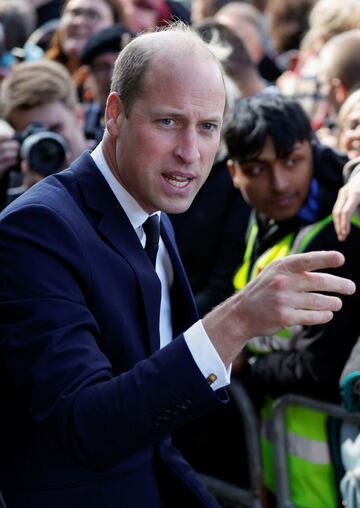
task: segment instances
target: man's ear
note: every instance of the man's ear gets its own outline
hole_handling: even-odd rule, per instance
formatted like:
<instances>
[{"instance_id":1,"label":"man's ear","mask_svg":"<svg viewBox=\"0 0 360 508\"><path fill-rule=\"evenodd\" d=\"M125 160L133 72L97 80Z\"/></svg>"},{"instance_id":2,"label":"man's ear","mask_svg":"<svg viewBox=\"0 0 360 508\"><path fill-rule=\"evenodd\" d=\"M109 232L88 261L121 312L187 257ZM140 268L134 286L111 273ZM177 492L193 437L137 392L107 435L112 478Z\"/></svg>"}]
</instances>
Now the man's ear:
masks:
<instances>
[{"instance_id":1,"label":"man's ear","mask_svg":"<svg viewBox=\"0 0 360 508\"><path fill-rule=\"evenodd\" d=\"M235 161L232 159L228 159L227 163L227 167L230 175L232 179L234 187L237 189L241 191L239 184L239 178L240 172L239 163Z\"/></svg>"},{"instance_id":2,"label":"man's ear","mask_svg":"<svg viewBox=\"0 0 360 508\"><path fill-rule=\"evenodd\" d=\"M123 104L119 96L116 92L111 92L108 97L105 110L105 126L110 136L117 137L119 133L119 131L121 116L124 115L124 111Z\"/></svg>"}]
</instances>

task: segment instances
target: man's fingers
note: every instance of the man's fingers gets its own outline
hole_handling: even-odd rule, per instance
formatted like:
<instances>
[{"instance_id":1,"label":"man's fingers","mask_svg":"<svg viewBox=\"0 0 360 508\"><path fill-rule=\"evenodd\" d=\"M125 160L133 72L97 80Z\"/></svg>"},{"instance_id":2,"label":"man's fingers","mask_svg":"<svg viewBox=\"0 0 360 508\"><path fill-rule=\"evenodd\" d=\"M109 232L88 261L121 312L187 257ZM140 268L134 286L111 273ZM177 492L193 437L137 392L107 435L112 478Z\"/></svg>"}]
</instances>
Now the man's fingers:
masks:
<instances>
[{"instance_id":1,"label":"man's fingers","mask_svg":"<svg viewBox=\"0 0 360 508\"><path fill-rule=\"evenodd\" d=\"M333 312L328 311L298 310L294 310L292 318L292 324L299 324L305 326L313 326L318 325L325 324L331 321L333 317Z\"/></svg>"},{"instance_id":2,"label":"man's fingers","mask_svg":"<svg viewBox=\"0 0 360 508\"><path fill-rule=\"evenodd\" d=\"M345 260L344 256L340 252L334 251L313 251L308 253L291 255L276 262L278 270L286 273L287 272L298 273L319 270L330 268L336 268L342 265Z\"/></svg>"},{"instance_id":3,"label":"man's fingers","mask_svg":"<svg viewBox=\"0 0 360 508\"><path fill-rule=\"evenodd\" d=\"M272 281L272 290L278 292L283 290L287 293L327 293L335 293L343 295L350 295L354 293L356 289L354 282L349 279L322 272L314 272L311 270L322 270L328 268L340 267L344 261L344 257L341 253L334 251L315 251L310 253L293 255L273 263L269 268L275 275Z\"/></svg>"},{"instance_id":4,"label":"man's fingers","mask_svg":"<svg viewBox=\"0 0 360 508\"><path fill-rule=\"evenodd\" d=\"M344 295L350 295L354 293L356 289L354 282L349 279L325 273L314 273L310 272L302 275L304 276L299 275L294 281L297 285L296 287L299 291L308 292L321 292L336 293Z\"/></svg>"},{"instance_id":5,"label":"man's fingers","mask_svg":"<svg viewBox=\"0 0 360 508\"><path fill-rule=\"evenodd\" d=\"M293 308L299 310L329 311L334 312L339 311L342 306L342 302L339 297L315 293L308 293L296 293L293 299L292 304Z\"/></svg>"}]
</instances>

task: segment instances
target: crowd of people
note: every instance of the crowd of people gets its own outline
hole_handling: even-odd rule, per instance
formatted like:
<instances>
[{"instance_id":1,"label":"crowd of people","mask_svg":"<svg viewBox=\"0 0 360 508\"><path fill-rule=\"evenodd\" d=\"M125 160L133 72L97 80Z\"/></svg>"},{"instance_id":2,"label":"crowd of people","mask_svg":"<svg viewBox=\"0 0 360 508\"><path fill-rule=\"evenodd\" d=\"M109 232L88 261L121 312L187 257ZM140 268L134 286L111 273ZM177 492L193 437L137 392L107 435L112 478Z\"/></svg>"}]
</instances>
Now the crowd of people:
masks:
<instances>
[{"instance_id":1,"label":"crowd of people","mask_svg":"<svg viewBox=\"0 0 360 508\"><path fill-rule=\"evenodd\" d=\"M9 508L76 507L216 508L219 502L203 487L194 470L248 489L248 462L243 423L226 388L235 380L243 385L259 417L265 508L276 506L272 413L274 399L289 393L344 406L348 412L360 411L360 292L360 265L357 257L360 245L360 6L359 0L191 0L0 0L0 397L2 404L0 453L0 502ZM331 426L327 413L291 405L285 413L291 502L298 508L336 508L342 502L354 508L360 504L360 426Z\"/></svg>"}]
</instances>

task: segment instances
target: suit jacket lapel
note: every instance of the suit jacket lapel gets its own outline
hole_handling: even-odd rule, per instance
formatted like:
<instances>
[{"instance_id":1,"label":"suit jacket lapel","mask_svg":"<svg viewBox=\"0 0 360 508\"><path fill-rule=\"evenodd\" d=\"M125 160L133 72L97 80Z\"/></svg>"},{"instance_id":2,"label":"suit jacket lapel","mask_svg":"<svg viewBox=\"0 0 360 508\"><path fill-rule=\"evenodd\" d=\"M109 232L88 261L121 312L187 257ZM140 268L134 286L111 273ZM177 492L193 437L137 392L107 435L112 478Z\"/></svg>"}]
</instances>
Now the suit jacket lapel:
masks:
<instances>
[{"instance_id":1,"label":"suit jacket lapel","mask_svg":"<svg viewBox=\"0 0 360 508\"><path fill-rule=\"evenodd\" d=\"M85 154L70 167L74 172L80 187L87 206L97 213L94 225L99 232L128 263L134 271L138 280L144 304L144 308L149 334L150 344L149 353L159 348L160 341L159 334L159 316L161 293L161 287L160 282L128 218L89 154Z\"/></svg>"}]
</instances>

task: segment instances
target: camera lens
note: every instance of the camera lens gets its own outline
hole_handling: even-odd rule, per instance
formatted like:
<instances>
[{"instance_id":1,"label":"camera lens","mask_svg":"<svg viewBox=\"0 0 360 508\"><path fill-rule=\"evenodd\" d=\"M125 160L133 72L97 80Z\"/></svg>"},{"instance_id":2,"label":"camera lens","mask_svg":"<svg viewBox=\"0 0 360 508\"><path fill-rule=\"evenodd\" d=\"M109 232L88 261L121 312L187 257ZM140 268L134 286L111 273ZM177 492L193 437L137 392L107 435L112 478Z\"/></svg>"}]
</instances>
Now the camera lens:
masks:
<instances>
[{"instance_id":1,"label":"camera lens","mask_svg":"<svg viewBox=\"0 0 360 508\"><path fill-rule=\"evenodd\" d=\"M46 176L58 171L63 167L66 155L66 146L62 137L57 134L50 131L38 132L27 137L24 141L21 148L21 158L28 161L31 170L35 171L44 176Z\"/></svg>"}]
</instances>

